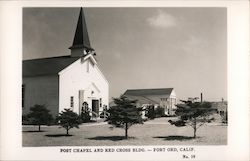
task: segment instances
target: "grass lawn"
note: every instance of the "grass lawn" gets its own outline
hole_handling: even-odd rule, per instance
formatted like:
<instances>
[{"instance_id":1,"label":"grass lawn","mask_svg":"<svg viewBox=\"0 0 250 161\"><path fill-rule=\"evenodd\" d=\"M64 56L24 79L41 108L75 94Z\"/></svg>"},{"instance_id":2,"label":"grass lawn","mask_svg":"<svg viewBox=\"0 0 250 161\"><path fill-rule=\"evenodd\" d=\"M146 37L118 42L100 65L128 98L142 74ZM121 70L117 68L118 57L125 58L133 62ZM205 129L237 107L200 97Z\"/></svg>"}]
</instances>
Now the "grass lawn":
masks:
<instances>
[{"instance_id":1,"label":"grass lawn","mask_svg":"<svg viewBox=\"0 0 250 161\"><path fill-rule=\"evenodd\" d=\"M160 118L150 121L148 121L141 125L135 125L131 127L128 132L129 138L128 140L124 139L124 130L119 128L115 128L111 129L112 126L107 124L101 123L92 123L81 125L79 129L74 128L69 131L70 136L65 136L66 132L64 128L58 128L58 126L42 126L41 128L42 132L37 132L38 127L34 126L23 126L23 146L26 147L49 146L109 146L132 145L227 145L227 126L213 125L205 125L199 128L197 132L197 138L195 139L192 138L193 134L193 129L190 127L176 127L171 125L167 122L168 118Z\"/></svg>"}]
</instances>

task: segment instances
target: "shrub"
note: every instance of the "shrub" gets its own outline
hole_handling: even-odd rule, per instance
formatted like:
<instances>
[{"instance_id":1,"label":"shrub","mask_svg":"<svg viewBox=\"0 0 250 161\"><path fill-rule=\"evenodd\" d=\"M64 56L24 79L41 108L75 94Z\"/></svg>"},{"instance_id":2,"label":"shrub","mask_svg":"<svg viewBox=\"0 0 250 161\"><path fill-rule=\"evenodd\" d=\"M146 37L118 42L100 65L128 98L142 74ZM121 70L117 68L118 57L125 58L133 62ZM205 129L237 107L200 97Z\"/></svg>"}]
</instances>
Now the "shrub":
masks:
<instances>
[{"instance_id":1,"label":"shrub","mask_svg":"<svg viewBox=\"0 0 250 161\"><path fill-rule=\"evenodd\" d=\"M165 112L164 108L160 107L157 107L155 110L155 116L156 118L165 116L165 113L164 110Z\"/></svg>"},{"instance_id":2,"label":"shrub","mask_svg":"<svg viewBox=\"0 0 250 161\"><path fill-rule=\"evenodd\" d=\"M154 119L155 117L155 110L153 105L151 105L146 108L146 112L145 116L149 118L150 119Z\"/></svg>"},{"instance_id":3,"label":"shrub","mask_svg":"<svg viewBox=\"0 0 250 161\"><path fill-rule=\"evenodd\" d=\"M82 111L80 115L81 122L83 123L90 122L91 116L90 117L90 112L88 111Z\"/></svg>"}]
</instances>

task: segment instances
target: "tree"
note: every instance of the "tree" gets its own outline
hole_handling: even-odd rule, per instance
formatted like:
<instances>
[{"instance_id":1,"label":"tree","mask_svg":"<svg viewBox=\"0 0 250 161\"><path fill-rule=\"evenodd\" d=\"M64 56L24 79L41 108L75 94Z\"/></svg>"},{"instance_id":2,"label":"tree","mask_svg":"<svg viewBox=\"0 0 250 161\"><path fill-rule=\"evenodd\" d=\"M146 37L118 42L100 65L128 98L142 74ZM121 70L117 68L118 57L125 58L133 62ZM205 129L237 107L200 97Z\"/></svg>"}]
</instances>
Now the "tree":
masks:
<instances>
[{"instance_id":1,"label":"tree","mask_svg":"<svg viewBox=\"0 0 250 161\"><path fill-rule=\"evenodd\" d=\"M34 105L34 106L30 108L30 113L28 113L27 117L29 120L31 124L38 125L39 131L40 133L41 129L41 125L48 125L53 121L53 117L52 116L49 112L51 112L43 105L36 105L38 104Z\"/></svg>"},{"instance_id":2,"label":"tree","mask_svg":"<svg viewBox=\"0 0 250 161\"><path fill-rule=\"evenodd\" d=\"M186 101L182 100L183 104L178 104L176 105L177 107L175 114L179 117L178 120L172 121L174 120L169 120L169 123L178 127L190 125L194 130L193 137L196 138L196 133L197 129L206 123L208 123L215 119L210 116L217 111L213 108L212 107L210 102L199 102L189 101L191 100Z\"/></svg>"},{"instance_id":3,"label":"tree","mask_svg":"<svg viewBox=\"0 0 250 161\"><path fill-rule=\"evenodd\" d=\"M63 109L65 110L61 112L57 117L58 124L62 127L66 129L66 134L69 135L69 131L70 129L76 127L74 128L79 128L79 124L81 123L80 119L77 113L74 112L70 109Z\"/></svg>"},{"instance_id":4,"label":"tree","mask_svg":"<svg viewBox=\"0 0 250 161\"><path fill-rule=\"evenodd\" d=\"M126 140L128 137L128 128L135 124L143 124L141 114L142 108L137 108L135 104L136 104L137 101L135 100L130 100L126 97L125 96L121 96L118 98L113 98L114 102L116 105L110 108L108 111L110 115L109 116L107 119L108 123L113 125L116 127L125 129L125 136Z\"/></svg>"}]
</instances>

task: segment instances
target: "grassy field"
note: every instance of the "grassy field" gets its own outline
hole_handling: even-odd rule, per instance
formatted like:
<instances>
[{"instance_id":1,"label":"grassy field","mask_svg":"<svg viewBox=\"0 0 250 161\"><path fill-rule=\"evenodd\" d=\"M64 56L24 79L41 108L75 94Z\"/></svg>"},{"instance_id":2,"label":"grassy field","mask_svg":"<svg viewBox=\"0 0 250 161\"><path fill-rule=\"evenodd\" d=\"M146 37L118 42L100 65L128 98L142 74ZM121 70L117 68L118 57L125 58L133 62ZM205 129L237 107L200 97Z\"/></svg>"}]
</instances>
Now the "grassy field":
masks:
<instances>
[{"instance_id":1,"label":"grassy field","mask_svg":"<svg viewBox=\"0 0 250 161\"><path fill-rule=\"evenodd\" d=\"M119 128L109 128L113 126L103 123L95 123L80 125L80 129L71 129L68 133L72 136L65 136L66 131L62 128L58 128L58 126L42 126L42 132L37 132L38 128L34 126L23 126L23 146L26 147L49 146L102 146L135 145L227 145L227 126L215 125L205 125L199 128L197 132L197 139L192 139L193 131L191 127L176 127L171 125L167 122L168 118L161 118L150 121L148 121L141 125L135 125L130 128L128 133L130 138L128 140L124 139L124 130Z\"/></svg>"}]
</instances>

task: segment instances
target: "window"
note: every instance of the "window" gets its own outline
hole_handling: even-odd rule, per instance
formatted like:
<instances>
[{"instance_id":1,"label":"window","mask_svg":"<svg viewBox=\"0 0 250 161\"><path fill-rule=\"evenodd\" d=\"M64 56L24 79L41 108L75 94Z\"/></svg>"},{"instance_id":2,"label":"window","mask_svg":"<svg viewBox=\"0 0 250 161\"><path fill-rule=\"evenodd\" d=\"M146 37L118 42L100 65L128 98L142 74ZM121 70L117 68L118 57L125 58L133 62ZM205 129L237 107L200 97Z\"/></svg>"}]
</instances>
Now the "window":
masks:
<instances>
[{"instance_id":1,"label":"window","mask_svg":"<svg viewBox=\"0 0 250 161\"><path fill-rule=\"evenodd\" d=\"M100 98L100 107L102 107L102 98Z\"/></svg>"},{"instance_id":2,"label":"window","mask_svg":"<svg viewBox=\"0 0 250 161\"><path fill-rule=\"evenodd\" d=\"M22 107L24 107L25 101L24 103L25 99L25 85L23 83L22 88Z\"/></svg>"},{"instance_id":3,"label":"window","mask_svg":"<svg viewBox=\"0 0 250 161\"><path fill-rule=\"evenodd\" d=\"M167 98L161 98L161 101L167 101Z\"/></svg>"},{"instance_id":4,"label":"window","mask_svg":"<svg viewBox=\"0 0 250 161\"><path fill-rule=\"evenodd\" d=\"M72 107L73 109L74 105L74 97L72 95L70 98L70 107Z\"/></svg>"}]
</instances>

